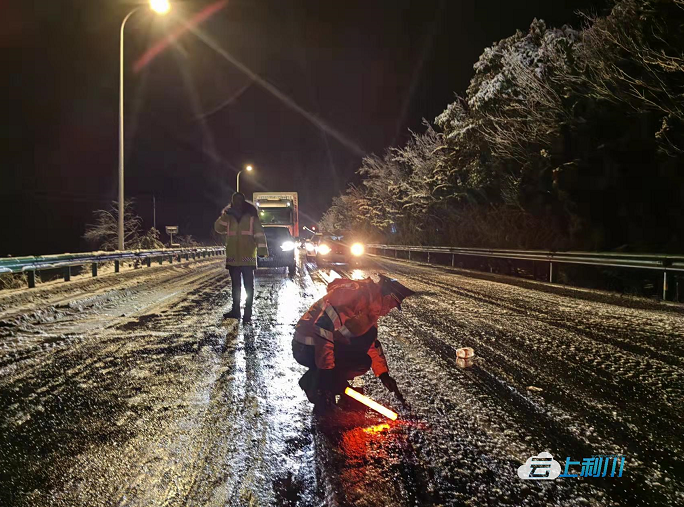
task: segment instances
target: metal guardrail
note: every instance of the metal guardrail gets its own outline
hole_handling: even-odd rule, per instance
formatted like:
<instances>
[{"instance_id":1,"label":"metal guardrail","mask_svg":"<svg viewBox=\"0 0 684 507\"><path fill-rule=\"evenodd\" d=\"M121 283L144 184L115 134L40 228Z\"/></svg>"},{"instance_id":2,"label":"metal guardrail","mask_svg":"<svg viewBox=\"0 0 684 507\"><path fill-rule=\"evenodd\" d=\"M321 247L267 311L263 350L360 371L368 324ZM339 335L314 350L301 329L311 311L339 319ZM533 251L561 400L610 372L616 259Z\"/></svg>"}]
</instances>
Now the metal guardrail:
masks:
<instances>
[{"instance_id":1,"label":"metal guardrail","mask_svg":"<svg viewBox=\"0 0 684 507\"><path fill-rule=\"evenodd\" d=\"M411 252L427 254L427 260L429 264L431 253L452 255L451 266L455 265L456 256L466 256L518 260L525 260L549 263L549 282L553 283L553 277L554 263L565 264L580 264L584 265L657 270L663 272L663 299L666 299L668 279L668 272L684 272L684 255L615 253L605 252L558 252L533 250L480 249L470 248L371 244L366 246L376 254L387 256L387 251L393 251L396 259L398 251L408 252L408 259L411 260Z\"/></svg>"},{"instance_id":2,"label":"metal guardrail","mask_svg":"<svg viewBox=\"0 0 684 507\"><path fill-rule=\"evenodd\" d=\"M225 253L225 247L200 247L198 248L188 248L153 250L135 250L111 252L88 252L72 254L65 254L38 256L0 258L0 274L7 273L27 273L28 283L29 288L35 288L35 275L37 271L63 268L64 281L69 281L71 277L71 267L92 264L92 276L98 276L98 264L114 261L115 273L120 271L120 262L126 260L146 262L147 266L151 266L152 261L156 259L160 265L165 259L172 263L176 258L179 262L184 258L186 260L216 256Z\"/></svg>"}]
</instances>

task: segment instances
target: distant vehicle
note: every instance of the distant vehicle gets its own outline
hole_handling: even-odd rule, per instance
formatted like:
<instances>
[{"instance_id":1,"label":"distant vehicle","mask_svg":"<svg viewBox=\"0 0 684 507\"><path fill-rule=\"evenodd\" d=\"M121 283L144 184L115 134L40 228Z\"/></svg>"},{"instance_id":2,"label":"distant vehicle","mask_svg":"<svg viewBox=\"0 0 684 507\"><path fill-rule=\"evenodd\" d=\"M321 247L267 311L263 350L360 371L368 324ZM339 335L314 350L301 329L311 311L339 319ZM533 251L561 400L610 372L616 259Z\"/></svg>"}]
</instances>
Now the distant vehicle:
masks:
<instances>
[{"instance_id":1,"label":"distant vehicle","mask_svg":"<svg viewBox=\"0 0 684 507\"><path fill-rule=\"evenodd\" d=\"M296 270L295 250L296 246L295 240L291 235L288 226L270 226L264 228L266 238L269 252L269 257L257 258L257 267L287 267L289 276L294 277Z\"/></svg>"},{"instance_id":2,"label":"distant vehicle","mask_svg":"<svg viewBox=\"0 0 684 507\"><path fill-rule=\"evenodd\" d=\"M305 253L307 262L314 262L316 259L316 249L322 237L322 234L315 234L312 238L305 240L304 245Z\"/></svg>"},{"instance_id":3,"label":"distant vehicle","mask_svg":"<svg viewBox=\"0 0 684 507\"><path fill-rule=\"evenodd\" d=\"M298 200L298 196L297 192L253 192L253 201L259 212L259 219L264 227L279 226L287 226L293 238L299 238Z\"/></svg>"},{"instance_id":4,"label":"distant vehicle","mask_svg":"<svg viewBox=\"0 0 684 507\"><path fill-rule=\"evenodd\" d=\"M316 263L320 265L327 264L337 264L360 265L365 261L365 245L359 241L355 241L353 237L349 235L339 234L340 235L323 234L315 248L315 253Z\"/></svg>"}]
</instances>

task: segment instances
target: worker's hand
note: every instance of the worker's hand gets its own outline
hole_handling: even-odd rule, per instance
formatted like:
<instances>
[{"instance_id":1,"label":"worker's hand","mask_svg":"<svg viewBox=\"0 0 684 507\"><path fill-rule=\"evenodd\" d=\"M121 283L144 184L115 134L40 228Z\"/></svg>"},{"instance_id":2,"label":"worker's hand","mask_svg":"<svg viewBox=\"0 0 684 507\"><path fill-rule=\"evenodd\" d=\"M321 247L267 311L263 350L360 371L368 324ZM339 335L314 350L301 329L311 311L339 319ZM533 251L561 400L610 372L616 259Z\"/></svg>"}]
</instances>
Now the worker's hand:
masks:
<instances>
[{"instance_id":1,"label":"worker's hand","mask_svg":"<svg viewBox=\"0 0 684 507\"><path fill-rule=\"evenodd\" d=\"M379 377L383 384L390 392L394 393L397 398L402 404L406 408L410 408L401 392L399 390L396 381L386 372Z\"/></svg>"},{"instance_id":2,"label":"worker's hand","mask_svg":"<svg viewBox=\"0 0 684 507\"><path fill-rule=\"evenodd\" d=\"M388 374L390 373L385 372L379 376L379 378L387 389L389 391L393 393L400 393L396 381Z\"/></svg>"}]
</instances>

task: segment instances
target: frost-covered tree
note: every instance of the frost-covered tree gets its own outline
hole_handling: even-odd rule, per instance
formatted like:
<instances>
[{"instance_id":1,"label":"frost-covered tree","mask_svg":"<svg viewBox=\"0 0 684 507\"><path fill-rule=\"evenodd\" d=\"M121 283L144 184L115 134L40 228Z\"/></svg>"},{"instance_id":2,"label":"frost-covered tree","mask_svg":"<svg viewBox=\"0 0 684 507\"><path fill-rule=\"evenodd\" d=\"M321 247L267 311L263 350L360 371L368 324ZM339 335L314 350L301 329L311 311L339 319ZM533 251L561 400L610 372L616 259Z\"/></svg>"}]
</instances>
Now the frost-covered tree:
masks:
<instances>
[{"instance_id":1,"label":"frost-covered tree","mask_svg":"<svg viewBox=\"0 0 684 507\"><path fill-rule=\"evenodd\" d=\"M608 15L586 19L587 25L579 31L567 26L551 29L541 20L534 20L527 31L521 31L485 49L474 67L474 74L464 97L458 97L422 133L413 133L405 146L389 148L383 156L372 155L363 160L359 172L364 181L336 200L324 219L332 225L351 224L376 230L393 240L477 246L550 248L676 250L684 246L684 130L684 0L618 0Z\"/></svg>"},{"instance_id":2,"label":"frost-covered tree","mask_svg":"<svg viewBox=\"0 0 684 507\"><path fill-rule=\"evenodd\" d=\"M103 250L116 250L118 247L118 226L119 206L117 201L113 201L109 209L101 209L93 212L95 223L86 225L86 231L83 237L94 247ZM133 207L134 203L133 200L124 200L124 243L125 247L137 248L140 233L142 226L142 218L135 214Z\"/></svg>"},{"instance_id":3,"label":"frost-covered tree","mask_svg":"<svg viewBox=\"0 0 684 507\"><path fill-rule=\"evenodd\" d=\"M603 17L593 17L583 35L586 42L583 49L583 58L587 63L582 82L596 98L618 105L627 111L656 113L659 128L655 135L660 148L668 155L677 156L684 153L684 40L684 0L624 0L616 3L609 16Z\"/></svg>"},{"instance_id":4,"label":"frost-covered tree","mask_svg":"<svg viewBox=\"0 0 684 507\"><path fill-rule=\"evenodd\" d=\"M195 240L192 235L183 235L181 236L177 236L177 241L180 245L181 247L186 248L190 248L200 246L200 243Z\"/></svg>"},{"instance_id":5,"label":"frost-covered tree","mask_svg":"<svg viewBox=\"0 0 684 507\"><path fill-rule=\"evenodd\" d=\"M156 228L152 227L144 234L136 239L133 244L130 248L137 249L160 249L164 248L164 245L160 239L160 232Z\"/></svg>"}]
</instances>

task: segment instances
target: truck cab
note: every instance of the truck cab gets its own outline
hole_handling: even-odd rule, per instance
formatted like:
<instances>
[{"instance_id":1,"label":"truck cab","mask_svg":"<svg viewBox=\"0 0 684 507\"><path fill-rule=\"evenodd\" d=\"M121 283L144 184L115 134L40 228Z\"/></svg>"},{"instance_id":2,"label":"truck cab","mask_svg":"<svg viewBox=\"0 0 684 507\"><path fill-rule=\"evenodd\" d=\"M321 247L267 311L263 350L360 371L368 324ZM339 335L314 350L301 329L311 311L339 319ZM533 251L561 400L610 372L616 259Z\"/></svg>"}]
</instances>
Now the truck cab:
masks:
<instances>
[{"instance_id":1,"label":"truck cab","mask_svg":"<svg viewBox=\"0 0 684 507\"><path fill-rule=\"evenodd\" d=\"M295 192L255 192L253 195L253 201L259 213L259 218L262 224L265 228L272 227L288 227L290 234L295 239L299 237L298 206L298 194Z\"/></svg>"}]
</instances>

